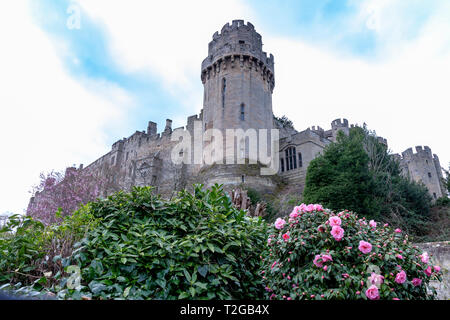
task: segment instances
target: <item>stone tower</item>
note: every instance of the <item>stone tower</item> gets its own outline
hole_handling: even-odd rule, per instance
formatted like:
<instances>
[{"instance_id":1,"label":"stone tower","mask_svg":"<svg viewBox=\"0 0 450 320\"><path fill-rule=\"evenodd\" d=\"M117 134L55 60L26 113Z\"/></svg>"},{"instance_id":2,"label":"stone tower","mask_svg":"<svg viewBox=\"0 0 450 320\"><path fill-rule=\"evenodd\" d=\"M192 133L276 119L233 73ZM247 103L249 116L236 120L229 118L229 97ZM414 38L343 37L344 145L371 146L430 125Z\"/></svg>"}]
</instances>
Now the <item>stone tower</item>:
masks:
<instances>
[{"instance_id":1,"label":"stone tower","mask_svg":"<svg viewBox=\"0 0 450 320\"><path fill-rule=\"evenodd\" d=\"M434 201L435 200L446 195L445 189L442 182L443 177L440 162L438 157L436 154L432 154L430 147L426 146L417 146L414 154L412 148L410 148L404 151L400 160L400 164L404 175L417 182L422 182L427 188Z\"/></svg>"},{"instance_id":2,"label":"stone tower","mask_svg":"<svg viewBox=\"0 0 450 320\"><path fill-rule=\"evenodd\" d=\"M228 23L224 25L220 33L216 32L213 36L213 40L209 43L208 56L202 63L201 70L201 79L204 86L203 117L203 129L218 129L222 131L225 138L225 129L269 129L273 129L272 94L275 82L274 77L274 58L272 54L268 57L266 53L262 51L262 39L260 34L256 32L254 26L248 21L246 25L243 20L233 20L231 25Z\"/></svg>"}]
</instances>

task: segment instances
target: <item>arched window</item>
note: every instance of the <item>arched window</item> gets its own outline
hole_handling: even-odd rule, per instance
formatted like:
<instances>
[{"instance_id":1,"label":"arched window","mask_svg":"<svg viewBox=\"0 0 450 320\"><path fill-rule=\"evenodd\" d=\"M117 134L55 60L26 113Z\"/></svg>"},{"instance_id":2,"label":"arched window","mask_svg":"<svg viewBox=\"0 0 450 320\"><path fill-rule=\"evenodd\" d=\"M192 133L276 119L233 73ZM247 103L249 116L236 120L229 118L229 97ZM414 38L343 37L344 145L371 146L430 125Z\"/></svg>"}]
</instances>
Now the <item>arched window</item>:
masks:
<instances>
[{"instance_id":1,"label":"arched window","mask_svg":"<svg viewBox=\"0 0 450 320\"><path fill-rule=\"evenodd\" d=\"M243 121L245 120L245 105L242 103L240 107L240 120Z\"/></svg>"},{"instance_id":2,"label":"arched window","mask_svg":"<svg viewBox=\"0 0 450 320\"><path fill-rule=\"evenodd\" d=\"M224 109L225 105L225 101L226 87L226 80L227 79L223 78L222 83L222 106Z\"/></svg>"},{"instance_id":3,"label":"arched window","mask_svg":"<svg viewBox=\"0 0 450 320\"><path fill-rule=\"evenodd\" d=\"M297 168L297 163L296 148L294 147L290 147L285 150L286 170L287 171L292 170Z\"/></svg>"},{"instance_id":4,"label":"arched window","mask_svg":"<svg viewBox=\"0 0 450 320\"><path fill-rule=\"evenodd\" d=\"M303 165L302 156L302 155L299 151L298 156L298 165L300 169Z\"/></svg>"}]
</instances>

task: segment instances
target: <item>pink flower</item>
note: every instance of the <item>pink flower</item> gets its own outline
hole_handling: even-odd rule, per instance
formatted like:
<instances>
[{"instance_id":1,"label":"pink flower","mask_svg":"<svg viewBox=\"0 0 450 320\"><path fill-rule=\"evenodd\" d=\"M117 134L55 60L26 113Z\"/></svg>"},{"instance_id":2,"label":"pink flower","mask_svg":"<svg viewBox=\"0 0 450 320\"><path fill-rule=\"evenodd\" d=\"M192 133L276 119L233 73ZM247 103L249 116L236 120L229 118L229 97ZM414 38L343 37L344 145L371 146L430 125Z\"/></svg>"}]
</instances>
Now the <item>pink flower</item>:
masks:
<instances>
[{"instance_id":1,"label":"pink flower","mask_svg":"<svg viewBox=\"0 0 450 320\"><path fill-rule=\"evenodd\" d=\"M372 248L372 245L369 243L365 241L361 240L359 244L358 250L359 249L362 253L366 254L370 252L371 252Z\"/></svg>"},{"instance_id":2,"label":"pink flower","mask_svg":"<svg viewBox=\"0 0 450 320\"><path fill-rule=\"evenodd\" d=\"M370 220L369 223L369 224L372 228L376 228L377 225L375 221L374 220Z\"/></svg>"},{"instance_id":3,"label":"pink flower","mask_svg":"<svg viewBox=\"0 0 450 320\"><path fill-rule=\"evenodd\" d=\"M394 298L391 300L401 300L398 298Z\"/></svg>"},{"instance_id":4,"label":"pink flower","mask_svg":"<svg viewBox=\"0 0 450 320\"><path fill-rule=\"evenodd\" d=\"M269 246L270 244L272 240L273 239L269 238L268 238L267 242Z\"/></svg>"},{"instance_id":5,"label":"pink flower","mask_svg":"<svg viewBox=\"0 0 450 320\"><path fill-rule=\"evenodd\" d=\"M334 217L330 217L329 220L330 226L340 226L341 224L341 219L337 216L332 216Z\"/></svg>"},{"instance_id":6,"label":"pink flower","mask_svg":"<svg viewBox=\"0 0 450 320\"><path fill-rule=\"evenodd\" d=\"M289 216L292 218L294 218L298 217L301 213L301 207L297 206L296 206L290 214Z\"/></svg>"},{"instance_id":7,"label":"pink flower","mask_svg":"<svg viewBox=\"0 0 450 320\"><path fill-rule=\"evenodd\" d=\"M275 221L275 228L280 230L281 229L283 228L286 223L287 222L283 219L279 218Z\"/></svg>"},{"instance_id":8,"label":"pink flower","mask_svg":"<svg viewBox=\"0 0 450 320\"><path fill-rule=\"evenodd\" d=\"M380 297L378 289L374 284L367 289L365 293L368 299L373 300L378 300Z\"/></svg>"},{"instance_id":9,"label":"pink flower","mask_svg":"<svg viewBox=\"0 0 450 320\"><path fill-rule=\"evenodd\" d=\"M306 206L305 210L306 212L310 212L314 211L314 205L312 204L310 204Z\"/></svg>"},{"instance_id":10,"label":"pink flower","mask_svg":"<svg viewBox=\"0 0 450 320\"><path fill-rule=\"evenodd\" d=\"M317 211L323 211L323 209L322 205L318 204L314 204L314 210Z\"/></svg>"},{"instance_id":11,"label":"pink flower","mask_svg":"<svg viewBox=\"0 0 450 320\"><path fill-rule=\"evenodd\" d=\"M340 241L343 237L344 233L344 229L343 229L339 226L333 226L331 231L331 235L333 236L336 241Z\"/></svg>"},{"instance_id":12,"label":"pink flower","mask_svg":"<svg viewBox=\"0 0 450 320\"><path fill-rule=\"evenodd\" d=\"M332 257L330 256L332 255L322 255L323 262L332 261L333 261Z\"/></svg>"},{"instance_id":13,"label":"pink flower","mask_svg":"<svg viewBox=\"0 0 450 320\"><path fill-rule=\"evenodd\" d=\"M423 281L419 278L415 278L412 280L412 284L417 287L418 286L420 286L422 282Z\"/></svg>"},{"instance_id":14,"label":"pink flower","mask_svg":"<svg viewBox=\"0 0 450 320\"><path fill-rule=\"evenodd\" d=\"M371 284L376 286L379 287L383 282L384 281L384 277L373 272L372 272L371 276L368 279L368 280Z\"/></svg>"},{"instance_id":15,"label":"pink flower","mask_svg":"<svg viewBox=\"0 0 450 320\"><path fill-rule=\"evenodd\" d=\"M424 271L426 275L431 276L432 272L431 266L427 266L429 267Z\"/></svg>"},{"instance_id":16,"label":"pink flower","mask_svg":"<svg viewBox=\"0 0 450 320\"><path fill-rule=\"evenodd\" d=\"M427 253L428 252L423 252L421 256L420 254L421 260L423 263L428 263L429 261L429 257Z\"/></svg>"},{"instance_id":17,"label":"pink flower","mask_svg":"<svg viewBox=\"0 0 450 320\"><path fill-rule=\"evenodd\" d=\"M271 269L273 269L277 263L277 261L276 261L272 264Z\"/></svg>"},{"instance_id":18,"label":"pink flower","mask_svg":"<svg viewBox=\"0 0 450 320\"><path fill-rule=\"evenodd\" d=\"M318 267L322 267L323 265L323 260L321 256L322 255L316 255L314 260L313 261L314 265L316 265Z\"/></svg>"},{"instance_id":19,"label":"pink flower","mask_svg":"<svg viewBox=\"0 0 450 320\"><path fill-rule=\"evenodd\" d=\"M402 270L401 272L397 273L396 277L395 278L395 282L399 283L400 284L404 283L406 280L406 275L405 271Z\"/></svg>"},{"instance_id":20,"label":"pink flower","mask_svg":"<svg viewBox=\"0 0 450 320\"><path fill-rule=\"evenodd\" d=\"M287 233L286 233L282 235L282 237L286 242L290 237L288 233Z\"/></svg>"},{"instance_id":21,"label":"pink flower","mask_svg":"<svg viewBox=\"0 0 450 320\"><path fill-rule=\"evenodd\" d=\"M434 266L435 273L436 272L440 272L441 269L440 266Z\"/></svg>"},{"instance_id":22,"label":"pink flower","mask_svg":"<svg viewBox=\"0 0 450 320\"><path fill-rule=\"evenodd\" d=\"M320 225L317 229L319 232L324 232L325 230L325 229L324 225Z\"/></svg>"},{"instance_id":23,"label":"pink flower","mask_svg":"<svg viewBox=\"0 0 450 320\"><path fill-rule=\"evenodd\" d=\"M396 230L395 228L395 233L401 233L402 232L401 229L397 228Z\"/></svg>"},{"instance_id":24,"label":"pink flower","mask_svg":"<svg viewBox=\"0 0 450 320\"><path fill-rule=\"evenodd\" d=\"M396 257L400 259L403 259L403 256L399 254L397 254Z\"/></svg>"},{"instance_id":25,"label":"pink flower","mask_svg":"<svg viewBox=\"0 0 450 320\"><path fill-rule=\"evenodd\" d=\"M324 271L327 271L328 266L327 268L326 264L323 268Z\"/></svg>"}]
</instances>

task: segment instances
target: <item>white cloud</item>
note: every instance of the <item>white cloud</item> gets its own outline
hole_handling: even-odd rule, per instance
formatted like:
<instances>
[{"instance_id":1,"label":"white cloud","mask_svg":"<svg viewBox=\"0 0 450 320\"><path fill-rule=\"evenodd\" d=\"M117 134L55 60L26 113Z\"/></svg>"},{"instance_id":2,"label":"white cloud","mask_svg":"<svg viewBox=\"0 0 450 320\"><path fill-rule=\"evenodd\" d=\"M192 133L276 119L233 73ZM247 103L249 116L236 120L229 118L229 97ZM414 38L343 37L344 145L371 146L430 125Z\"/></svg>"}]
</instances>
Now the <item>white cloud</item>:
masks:
<instances>
[{"instance_id":1,"label":"white cloud","mask_svg":"<svg viewBox=\"0 0 450 320\"><path fill-rule=\"evenodd\" d=\"M0 2L0 37L3 43L0 64L0 134L2 138L0 142L1 153L0 162L0 192L3 196L0 205L0 214L6 211L20 213L27 206L31 185L38 183L39 172L54 169L62 170L68 165L84 163L85 165L110 148L106 143L104 128L108 125L119 125L125 111L125 107L132 102L125 92L107 83L89 82L82 84L66 74L54 47L48 38L32 21L26 1Z\"/></svg>"},{"instance_id":2,"label":"white cloud","mask_svg":"<svg viewBox=\"0 0 450 320\"><path fill-rule=\"evenodd\" d=\"M105 24L111 39L111 50L125 72L140 71L151 72L160 78L165 88L178 99L187 112L199 112L202 105L202 97L200 75L200 68L202 60L207 57L208 44L212 39L213 32L220 30L224 24L234 19L246 19L253 18L251 10L239 0L230 0L225 3L221 1L202 0L186 1L160 1L156 2L140 0L116 1L102 0L80 0L79 3L89 16ZM174 126L184 126L186 121L185 116L178 120L174 117Z\"/></svg>"},{"instance_id":3,"label":"white cloud","mask_svg":"<svg viewBox=\"0 0 450 320\"><path fill-rule=\"evenodd\" d=\"M394 10L392 4L396 1L384 2L368 2L379 5L372 11L367 11L365 6L360 16L369 19L371 14L375 14L375 22L371 22L376 30L379 44L379 58L375 60L366 60L326 51L294 39L263 36L268 48L275 54L277 83L274 93L274 112L279 115L285 114L294 121L297 128L301 130L312 125L319 125L326 129L330 127L330 122L335 119L345 117L350 121L361 124L365 122L380 135L386 137L393 152L401 152L410 147L427 144L440 158L442 166L447 167L450 160L448 121L450 114L450 91L448 87L450 80L450 23L448 5L443 4L442 10L437 10L419 32L416 38L401 38L402 31L409 23L404 22L403 12Z\"/></svg>"}]
</instances>

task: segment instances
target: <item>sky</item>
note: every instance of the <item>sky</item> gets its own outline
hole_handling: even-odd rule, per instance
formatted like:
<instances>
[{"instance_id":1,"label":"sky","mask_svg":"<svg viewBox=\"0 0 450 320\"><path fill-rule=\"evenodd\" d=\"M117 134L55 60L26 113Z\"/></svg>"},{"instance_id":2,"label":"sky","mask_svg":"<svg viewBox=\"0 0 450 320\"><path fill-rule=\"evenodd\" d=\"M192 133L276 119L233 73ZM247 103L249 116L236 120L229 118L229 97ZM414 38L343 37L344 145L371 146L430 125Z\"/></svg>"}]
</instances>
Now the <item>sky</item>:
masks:
<instances>
[{"instance_id":1,"label":"sky","mask_svg":"<svg viewBox=\"0 0 450 320\"><path fill-rule=\"evenodd\" d=\"M109 151L114 142L146 128L149 120L157 122L161 132L167 118L173 119L173 128L185 126L187 117L201 111L203 91L200 75L200 64L207 55L207 46L215 32L234 19L250 20L262 37L265 51L275 56L275 89L273 95L273 111L276 116L287 115L298 131L316 125L328 130L333 119L346 118L350 123L365 124L379 135L387 138L390 149L396 153L421 145L427 145L439 156L442 166L448 168L450 161L449 137L450 90L450 4L448 0L283 0L279 1L241 0L216 1L212 0L171 1L127 0L7 0L0 2L0 37L2 44L0 54L0 179L0 213L24 213L30 196L29 192L39 181L39 174L81 164L87 165Z\"/></svg>"}]
</instances>

